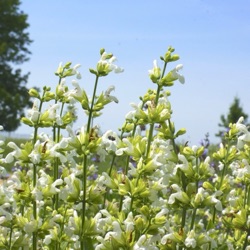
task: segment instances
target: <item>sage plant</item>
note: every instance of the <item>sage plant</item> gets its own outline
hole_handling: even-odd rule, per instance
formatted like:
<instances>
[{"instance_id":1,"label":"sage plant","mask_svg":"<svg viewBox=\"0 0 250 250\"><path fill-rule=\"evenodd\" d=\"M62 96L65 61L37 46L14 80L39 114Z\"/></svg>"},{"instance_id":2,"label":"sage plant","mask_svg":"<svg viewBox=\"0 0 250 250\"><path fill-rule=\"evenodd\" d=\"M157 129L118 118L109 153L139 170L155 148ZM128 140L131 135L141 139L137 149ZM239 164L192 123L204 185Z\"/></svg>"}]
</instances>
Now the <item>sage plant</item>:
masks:
<instances>
[{"instance_id":1,"label":"sage plant","mask_svg":"<svg viewBox=\"0 0 250 250\"><path fill-rule=\"evenodd\" d=\"M136 250L199 249L249 249L250 229L250 181L250 134L241 117L236 124L230 124L230 128L217 151L212 155L207 152L207 147L181 143L181 136L187 131L183 128L177 129L172 118L171 94L170 89L178 81L183 84L185 79L181 72L183 65L175 63L180 59L173 47L169 47L166 53L160 57L160 61L154 60L148 75L153 87L141 96L137 103L131 103L132 110L125 115L125 120L118 132L110 130L102 132L95 120L107 104L118 105L118 98L112 95L115 86L100 90L99 82L112 73L120 73L124 70L116 65L116 57L102 49L96 67L89 70L93 77L93 92L88 94L80 82L81 78L79 63L72 67L72 63L60 64L55 73L58 78L58 83L54 91L45 85L41 93L32 88L29 93L34 100L34 105L22 119L23 123L33 128L32 138L19 147L13 142L9 142L7 146L13 150L4 156L4 141L0 142L1 165L8 163L18 166L8 179L2 181L0 188L0 249L6 249L85 250L90 249L103 250L132 249ZM73 127L78 115L86 121L77 132ZM0 167L1 175L7 174L4 167ZM75 109L80 105L80 110Z\"/></svg>"}]
</instances>

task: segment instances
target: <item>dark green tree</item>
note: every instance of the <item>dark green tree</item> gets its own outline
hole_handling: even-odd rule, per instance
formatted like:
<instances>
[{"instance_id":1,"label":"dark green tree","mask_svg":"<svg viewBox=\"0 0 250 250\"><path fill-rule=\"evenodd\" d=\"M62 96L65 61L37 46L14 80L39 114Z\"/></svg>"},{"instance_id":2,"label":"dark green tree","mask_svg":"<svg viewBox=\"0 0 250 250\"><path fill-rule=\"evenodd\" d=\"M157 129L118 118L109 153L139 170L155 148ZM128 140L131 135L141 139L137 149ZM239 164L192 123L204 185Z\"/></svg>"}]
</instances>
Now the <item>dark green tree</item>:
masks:
<instances>
[{"instance_id":1,"label":"dark green tree","mask_svg":"<svg viewBox=\"0 0 250 250\"><path fill-rule=\"evenodd\" d=\"M20 124L20 117L23 116L25 107L31 106L31 103L26 85L28 79L29 73L23 74L20 68L17 66L29 60L29 52L28 47L32 42L29 37L29 33L26 31L29 26L27 22L27 15L20 10L20 0L0 0L0 125L3 125L5 131L13 131L17 129Z\"/></svg>"},{"instance_id":2,"label":"dark green tree","mask_svg":"<svg viewBox=\"0 0 250 250\"><path fill-rule=\"evenodd\" d=\"M219 124L218 124L222 129L215 135L218 137L223 137L224 133L228 131L229 125L231 123L236 123L241 116L245 117L244 118L244 123L246 123L248 118L248 116L243 110L243 109L240 104L240 99L237 97L235 97L233 102L229 108L229 111L227 115L221 115L220 120L221 120Z\"/></svg>"}]
</instances>

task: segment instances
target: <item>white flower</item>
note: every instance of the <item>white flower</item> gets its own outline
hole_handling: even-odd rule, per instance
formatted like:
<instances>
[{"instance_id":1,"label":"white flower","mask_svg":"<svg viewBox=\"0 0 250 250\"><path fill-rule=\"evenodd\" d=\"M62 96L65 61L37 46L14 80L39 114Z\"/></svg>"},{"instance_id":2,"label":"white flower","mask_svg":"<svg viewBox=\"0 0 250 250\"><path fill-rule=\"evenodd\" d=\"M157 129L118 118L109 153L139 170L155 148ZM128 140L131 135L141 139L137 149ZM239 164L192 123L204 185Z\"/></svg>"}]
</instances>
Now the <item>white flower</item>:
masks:
<instances>
[{"instance_id":1,"label":"white flower","mask_svg":"<svg viewBox=\"0 0 250 250\"><path fill-rule=\"evenodd\" d=\"M222 211L222 205L221 201L216 198L217 196L221 196L223 193L223 192L219 190L215 192L210 198L211 201L214 205L215 203L215 207L218 211Z\"/></svg>"},{"instance_id":2,"label":"white flower","mask_svg":"<svg viewBox=\"0 0 250 250\"><path fill-rule=\"evenodd\" d=\"M137 106L137 104L132 102L131 104L130 102L130 106L135 109L130 111L125 115L125 119L127 120L131 120L136 119L136 115L139 115L141 110L142 110L142 106L143 104L141 101Z\"/></svg>"},{"instance_id":3,"label":"white flower","mask_svg":"<svg viewBox=\"0 0 250 250\"><path fill-rule=\"evenodd\" d=\"M30 154L29 155L30 158L32 163L37 164L40 162L41 158L41 154L39 152L40 144L41 146L40 140L37 140L34 146L34 148Z\"/></svg>"},{"instance_id":4,"label":"white flower","mask_svg":"<svg viewBox=\"0 0 250 250\"><path fill-rule=\"evenodd\" d=\"M127 154L133 153L133 146L130 141L126 138L123 138L122 142L123 140L123 143L127 146L118 149L116 152L116 155L120 156L121 155L125 152L129 153Z\"/></svg>"},{"instance_id":5,"label":"white flower","mask_svg":"<svg viewBox=\"0 0 250 250\"><path fill-rule=\"evenodd\" d=\"M123 211L129 211L131 204L131 197L127 196L125 196L123 201L122 208Z\"/></svg>"},{"instance_id":6,"label":"white flower","mask_svg":"<svg viewBox=\"0 0 250 250\"><path fill-rule=\"evenodd\" d=\"M196 241L195 237L194 239L195 235L195 233L192 229L190 232L188 232L187 238L185 240L185 246L189 248L190 247L195 248L197 244Z\"/></svg>"},{"instance_id":7,"label":"white flower","mask_svg":"<svg viewBox=\"0 0 250 250\"><path fill-rule=\"evenodd\" d=\"M33 220L34 221L31 221L25 224L24 229L25 232L28 233L33 233L37 228L37 221Z\"/></svg>"},{"instance_id":8,"label":"white flower","mask_svg":"<svg viewBox=\"0 0 250 250\"><path fill-rule=\"evenodd\" d=\"M70 175L64 178L64 182L66 183L66 186L63 187L60 192L59 195L61 200L67 199L68 195L71 195L75 196L79 194L79 190L77 190L81 188L81 183L80 179L76 178L75 174L73 173L70 174Z\"/></svg>"},{"instance_id":9,"label":"white flower","mask_svg":"<svg viewBox=\"0 0 250 250\"><path fill-rule=\"evenodd\" d=\"M208 194L203 187L199 187L198 190L197 194L195 196L194 200L195 204L196 204L200 205L208 195Z\"/></svg>"},{"instance_id":10,"label":"white flower","mask_svg":"<svg viewBox=\"0 0 250 250\"><path fill-rule=\"evenodd\" d=\"M47 111L48 111L48 118L52 120L54 120L56 118L57 114L58 113L56 113L59 108L60 108L60 104L58 103L51 105Z\"/></svg>"},{"instance_id":11,"label":"white flower","mask_svg":"<svg viewBox=\"0 0 250 250\"><path fill-rule=\"evenodd\" d=\"M56 151L62 149L60 148L65 148L60 145L64 145L64 142L59 142L49 149L50 155L54 157L58 157L62 163L68 162L67 161L67 157L65 155L58 151Z\"/></svg>"},{"instance_id":12,"label":"white flower","mask_svg":"<svg viewBox=\"0 0 250 250\"><path fill-rule=\"evenodd\" d=\"M43 242L45 245L49 245L51 243L52 237L51 235L46 235L43 241Z\"/></svg>"},{"instance_id":13,"label":"white flower","mask_svg":"<svg viewBox=\"0 0 250 250\"><path fill-rule=\"evenodd\" d=\"M162 210L156 214L155 218L158 218L163 216L169 212L170 211L166 208L162 208L164 209L160 209Z\"/></svg>"},{"instance_id":14,"label":"white flower","mask_svg":"<svg viewBox=\"0 0 250 250\"><path fill-rule=\"evenodd\" d=\"M247 128L246 125L243 124L244 118L242 117L240 117L236 124L236 127L240 134L241 132L241 134L238 138L237 146L239 149L243 148L243 147L246 142L250 142L250 133Z\"/></svg>"},{"instance_id":15,"label":"white flower","mask_svg":"<svg viewBox=\"0 0 250 250\"><path fill-rule=\"evenodd\" d=\"M72 85L76 88L70 92L69 91L69 95L70 93L74 95L72 96L81 97L83 93L83 91L80 86L78 82L74 80L72 80Z\"/></svg>"},{"instance_id":16,"label":"white flower","mask_svg":"<svg viewBox=\"0 0 250 250\"><path fill-rule=\"evenodd\" d=\"M43 195L42 190L41 192L38 188L37 190L37 187L35 187L32 192L31 192L36 201L42 201L43 199Z\"/></svg>"},{"instance_id":17,"label":"white flower","mask_svg":"<svg viewBox=\"0 0 250 250\"><path fill-rule=\"evenodd\" d=\"M114 96L110 95L111 92L115 90L115 88L112 84L105 92L104 94L105 98L109 100L110 101L115 101L113 102L118 103L119 102L117 98Z\"/></svg>"},{"instance_id":18,"label":"white flower","mask_svg":"<svg viewBox=\"0 0 250 250\"><path fill-rule=\"evenodd\" d=\"M144 235L140 236L140 237L134 247L134 250L141 250L145 249L143 246L146 241L147 241L147 237Z\"/></svg>"},{"instance_id":19,"label":"white flower","mask_svg":"<svg viewBox=\"0 0 250 250\"><path fill-rule=\"evenodd\" d=\"M129 169L131 170L128 171L129 175L134 177L137 176L137 168L131 163L129 163Z\"/></svg>"},{"instance_id":20,"label":"white flower","mask_svg":"<svg viewBox=\"0 0 250 250\"><path fill-rule=\"evenodd\" d=\"M179 72L182 68L183 70L183 66L182 64L178 64L175 68L175 69L172 70L173 77L179 78L177 79L181 82L180 83L184 84L185 83L185 79L183 75L179 74Z\"/></svg>"},{"instance_id":21,"label":"white flower","mask_svg":"<svg viewBox=\"0 0 250 250\"><path fill-rule=\"evenodd\" d=\"M0 216L0 225L5 222L6 218L5 216Z\"/></svg>"},{"instance_id":22,"label":"white flower","mask_svg":"<svg viewBox=\"0 0 250 250\"><path fill-rule=\"evenodd\" d=\"M101 58L98 63L99 66L103 67L107 66L109 72L114 71L116 73L121 73L125 70L123 69L122 68L118 66L113 63L114 62L116 61L116 57L114 56L113 56L109 59L107 59L108 53L104 52L101 56Z\"/></svg>"},{"instance_id":23,"label":"white flower","mask_svg":"<svg viewBox=\"0 0 250 250\"><path fill-rule=\"evenodd\" d=\"M174 173L172 174L176 175L177 171L179 168L185 173L189 170L189 165L187 160L185 156L181 154L178 154L178 158L180 162L181 160L182 164L176 164L176 166L174 170Z\"/></svg>"},{"instance_id":24,"label":"white flower","mask_svg":"<svg viewBox=\"0 0 250 250\"><path fill-rule=\"evenodd\" d=\"M180 187L176 184L171 185L171 188L176 191L177 191L177 192L170 195L168 202L168 204L172 204L177 200L183 203L188 204L190 200L186 193L182 191Z\"/></svg>"},{"instance_id":25,"label":"white flower","mask_svg":"<svg viewBox=\"0 0 250 250\"><path fill-rule=\"evenodd\" d=\"M117 240L119 240L117 241L121 240L122 232L120 225L117 221L113 221L112 225L113 227L113 231L108 232L105 236L104 238L105 240L109 240L112 237Z\"/></svg>"},{"instance_id":26,"label":"white flower","mask_svg":"<svg viewBox=\"0 0 250 250\"><path fill-rule=\"evenodd\" d=\"M111 130L109 130L105 132L102 137L102 147L103 145L108 152L110 151L115 152L117 148L117 144L121 141L120 140L116 133Z\"/></svg>"},{"instance_id":27,"label":"white flower","mask_svg":"<svg viewBox=\"0 0 250 250\"><path fill-rule=\"evenodd\" d=\"M155 59L153 62L153 69L152 69L148 71L149 73L150 78L152 81L152 82L156 83L158 79L159 80L161 76L161 71L157 64L157 62Z\"/></svg>"},{"instance_id":28,"label":"white flower","mask_svg":"<svg viewBox=\"0 0 250 250\"><path fill-rule=\"evenodd\" d=\"M80 64L76 64L73 68L73 69L72 73L75 74L77 79L81 79L81 75L79 71L77 70L81 65Z\"/></svg>"},{"instance_id":29,"label":"white flower","mask_svg":"<svg viewBox=\"0 0 250 250\"><path fill-rule=\"evenodd\" d=\"M7 210L11 207L10 203L6 203L0 206L0 215L5 217L5 220L10 221L12 218L12 214L6 211L5 209L7 208ZM3 219L2 220L3 222Z\"/></svg>"},{"instance_id":30,"label":"white flower","mask_svg":"<svg viewBox=\"0 0 250 250\"><path fill-rule=\"evenodd\" d=\"M37 99L35 99L33 105L32 109L29 110L27 115L30 120L34 123L38 121L40 113L39 110L39 100Z\"/></svg>"},{"instance_id":31,"label":"white flower","mask_svg":"<svg viewBox=\"0 0 250 250\"><path fill-rule=\"evenodd\" d=\"M53 195L54 194L61 192L59 191L61 190L56 187L59 186L63 184L63 180L61 179L57 179L56 182L55 180L51 186L50 191Z\"/></svg>"},{"instance_id":32,"label":"white flower","mask_svg":"<svg viewBox=\"0 0 250 250\"><path fill-rule=\"evenodd\" d=\"M15 150L11 152L6 156L4 161L7 163L11 163L14 159L14 157L17 158L19 158L22 154L21 150L14 142L10 142L6 145L9 147Z\"/></svg>"},{"instance_id":33,"label":"white flower","mask_svg":"<svg viewBox=\"0 0 250 250\"><path fill-rule=\"evenodd\" d=\"M175 238L174 233L171 233L164 235L161 240L161 244L165 245L166 244L168 240L175 240Z\"/></svg>"},{"instance_id":34,"label":"white flower","mask_svg":"<svg viewBox=\"0 0 250 250\"><path fill-rule=\"evenodd\" d=\"M134 225L133 214L134 213L130 212L129 213L125 221L124 220L125 227L125 231L128 232L132 232L134 229Z\"/></svg>"}]
</instances>

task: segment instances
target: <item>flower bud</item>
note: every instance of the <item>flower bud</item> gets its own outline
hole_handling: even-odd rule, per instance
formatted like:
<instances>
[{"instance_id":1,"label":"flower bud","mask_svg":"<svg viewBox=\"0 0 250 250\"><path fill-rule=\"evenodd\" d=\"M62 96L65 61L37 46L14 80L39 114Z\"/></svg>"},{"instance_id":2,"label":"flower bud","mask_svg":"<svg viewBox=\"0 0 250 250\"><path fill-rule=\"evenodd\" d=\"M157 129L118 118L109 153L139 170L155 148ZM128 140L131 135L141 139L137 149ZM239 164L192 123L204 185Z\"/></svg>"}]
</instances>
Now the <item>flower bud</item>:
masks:
<instances>
[{"instance_id":1,"label":"flower bud","mask_svg":"<svg viewBox=\"0 0 250 250\"><path fill-rule=\"evenodd\" d=\"M72 63L73 62L67 62L64 66L65 69L69 69Z\"/></svg>"},{"instance_id":2,"label":"flower bud","mask_svg":"<svg viewBox=\"0 0 250 250\"><path fill-rule=\"evenodd\" d=\"M175 135L176 138L181 135L185 134L186 133L186 129L184 128L182 128L179 130L178 131Z\"/></svg>"},{"instance_id":3,"label":"flower bud","mask_svg":"<svg viewBox=\"0 0 250 250\"><path fill-rule=\"evenodd\" d=\"M202 186L206 189L210 190L214 190L214 186L210 183L206 181L205 181Z\"/></svg>"},{"instance_id":4,"label":"flower bud","mask_svg":"<svg viewBox=\"0 0 250 250\"><path fill-rule=\"evenodd\" d=\"M28 93L30 93L28 94L32 97L38 98L39 99L40 98L39 94L37 90L33 88L31 88Z\"/></svg>"},{"instance_id":5,"label":"flower bud","mask_svg":"<svg viewBox=\"0 0 250 250\"><path fill-rule=\"evenodd\" d=\"M33 124L31 120L25 117L22 117L21 120L21 122L29 126L33 126Z\"/></svg>"},{"instance_id":6,"label":"flower bud","mask_svg":"<svg viewBox=\"0 0 250 250\"><path fill-rule=\"evenodd\" d=\"M52 92L47 91L44 96L43 99L43 101L49 102L50 101L54 99L55 99L55 94Z\"/></svg>"},{"instance_id":7,"label":"flower bud","mask_svg":"<svg viewBox=\"0 0 250 250\"><path fill-rule=\"evenodd\" d=\"M168 49L168 51L172 52L171 53L175 51L175 49L171 46L169 46Z\"/></svg>"},{"instance_id":8,"label":"flower bud","mask_svg":"<svg viewBox=\"0 0 250 250\"><path fill-rule=\"evenodd\" d=\"M152 70L149 70L149 76L153 83L155 83L160 79L161 75L161 70L157 65L157 61L155 60L154 59L153 64L154 66Z\"/></svg>"},{"instance_id":9,"label":"flower bud","mask_svg":"<svg viewBox=\"0 0 250 250\"><path fill-rule=\"evenodd\" d=\"M96 70L90 68L89 70L90 72L91 73L95 75L97 75L98 74Z\"/></svg>"},{"instance_id":10,"label":"flower bud","mask_svg":"<svg viewBox=\"0 0 250 250\"><path fill-rule=\"evenodd\" d=\"M174 54L173 56L172 54L169 60L169 62L171 62L179 60L180 58L178 54Z\"/></svg>"},{"instance_id":11,"label":"flower bud","mask_svg":"<svg viewBox=\"0 0 250 250\"><path fill-rule=\"evenodd\" d=\"M100 55L102 55L105 51L104 47L103 49L102 47L100 50Z\"/></svg>"},{"instance_id":12,"label":"flower bud","mask_svg":"<svg viewBox=\"0 0 250 250\"><path fill-rule=\"evenodd\" d=\"M139 218L136 218L135 222L135 226L138 231L141 231L145 229L145 220L141 217L137 217Z\"/></svg>"},{"instance_id":13,"label":"flower bud","mask_svg":"<svg viewBox=\"0 0 250 250\"><path fill-rule=\"evenodd\" d=\"M167 51L164 57L164 61L167 62L170 60L171 56L171 52L169 51Z\"/></svg>"}]
</instances>

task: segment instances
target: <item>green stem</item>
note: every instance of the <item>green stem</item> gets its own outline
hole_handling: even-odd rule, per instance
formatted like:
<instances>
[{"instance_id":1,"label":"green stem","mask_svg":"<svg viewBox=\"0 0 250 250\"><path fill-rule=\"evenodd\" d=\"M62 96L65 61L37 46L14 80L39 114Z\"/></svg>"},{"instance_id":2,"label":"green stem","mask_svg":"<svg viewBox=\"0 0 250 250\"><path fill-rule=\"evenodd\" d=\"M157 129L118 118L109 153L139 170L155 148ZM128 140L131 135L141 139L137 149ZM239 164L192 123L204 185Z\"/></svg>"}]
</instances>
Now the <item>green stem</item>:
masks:
<instances>
[{"instance_id":1,"label":"green stem","mask_svg":"<svg viewBox=\"0 0 250 250\"><path fill-rule=\"evenodd\" d=\"M88 156L84 155L83 160L83 177L82 182L83 188L83 192L82 209L82 213L81 217L82 221L81 244L81 250L85 249L84 248L84 236L83 236L85 220L86 210L86 206L87 186L87 157Z\"/></svg>"},{"instance_id":2,"label":"green stem","mask_svg":"<svg viewBox=\"0 0 250 250\"><path fill-rule=\"evenodd\" d=\"M55 182L59 177L59 160L60 159L56 158L54 160L54 169L53 176ZM54 142L59 143L60 139L60 127L56 127L56 125L54 125L53 128L53 138ZM55 194L53 198L54 209L57 211L59 207L59 194ZM63 110L64 106L64 103L62 103L60 114L60 118L62 115ZM60 85L60 81L61 81L60 79L59 83ZM56 101L57 103L57 100ZM56 246L57 248L57 245Z\"/></svg>"},{"instance_id":3,"label":"green stem","mask_svg":"<svg viewBox=\"0 0 250 250\"><path fill-rule=\"evenodd\" d=\"M150 150L152 140L153 136L154 124L155 123L150 124L150 128L148 137L148 141L146 155L146 159L148 158ZM160 85L157 85L157 91L155 101L155 106L157 106L160 94L160 92L162 88ZM167 62L165 62L164 65L161 76L161 80L163 78L166 70Z\"/></svg>"},{"instance_id":4,"label":"green stem","mask_svg":"<svg viewBox=\"0 0 250 250\"><path fill-rule=\"evenodd\" d=\"M186 214L187 210L186 207L183 207L182 214L181 229L182 230L184 230L185 225L186 221ZM182 250L183 248L184 247L180 246L179 250Z\"/></svg>"},{"instance_id":5,"label":"green stem","mask_svg":"<svg viewBox=\"0 0 250 250\"><path fill-rule=\"evenodd\" d=\"M54 159L54 163L53 180L56 181L58 179L59 175L59 159L57 158ZM60 130L59 126L58 129L54 123L53 130L53 138L54 142L58 143L60 140ZM58 210L59 206L59 194L55 194L53 198L53 203L55 211L56 210ZM60 114L60 118L62 115L63 110L64 106L64 103L62 103ZM60 85L63 78L59 76L58 85ZM56 96L55 103L55 105L58 101L58 98ZM56 249L58 249L58 245L56 243ZM62 73L63 73L65 69L63 69Z\"/></svg>"},{"instance_id":6,"label":"green stem","mask_svg":"<svg viewBox=\"0 0 250 250\"><path fill-rule=\"evenodd\" d=\"M128 211L132 211L134 199L134 196L131 196L130 210ZM141 178L141 174L138 174L136 181L135 187L136 186L137 188L140 178Z\"/></svg>"},{"instance_id":7,"label":"green stem","mask_svg":"<svg viewBox=\"0 0 250 250\"><path fill-rule=\"evenodd\" d=\"M37 180L36 172L37 174L37 165L35 164L33 164L33 188L37 187L36 186ZM37 220L37 205L36 200L34 197L33 204L33 214L34 220ZM33 244L33 250L36 250L37 248L37 232L33 232L33 240L32 238ZM38 127L35 127L34 138L34 145L36 141L37 139L37 137Z\"/></svg>"},{"instance_id":8,"label":"green stem","mask_svg":"<svg viewBox=\"0 0 250 250\"><path fill-rule=\"evenodd\" d=\"M86 212L86 205L87 187L87 165L88 161L87 156L88 155L84 154L83 159L83 177L82 181L83 191L82 210L81 218L82 222L81 237L81 250L84 250L85 248L85 242L83 232L84 232L84 228ZM94 105L96 93L98 82L99 77L100 76L96 75L95 83L93 93L91 104L89 112L87 127L87 131L86 132L87 136L89 136L90 131Z\"/></svg>"},{"instance_id":9,"label":"green stem","mask_svg":"<svg viewBox=\"0 0 250 250\"><path fill-rule=\"evenodd\" d=\"M150 126L150 128L148 136L147 148L146 153L146 159L148 159L150 151L152 139L153 139L153 132L155 123L151 123ZM155 101L155 106L157 106L158 102L161 89L161 86L158 85L156 96Z\"/></svg>"},{"instance_id":10,"label":"green stem","mask_svg":"<svg viewBox=\"0 0 250 250\"><path fill-rule=\"evenodd\" d=\"M178 150L176 145L175 140L174 138L171 138L172 145L174 150L175 154L178 155ZM168 119L168 125L172 135L174 135L174 132L171 121L172 120Z\"/></svg>"},{"instance_id":11,"label":"green stem","mask_svg":"<svg viewBox=\"0 0 250 250\"><path fill-rule=\"evenodd\" d=\"M60 231L60 237L62 237L64 230L64 226L66 219L66 214L68 209L67 208L65 204L64 207L65 210L64 211L63 220L60 226L61 230ZM59 242L58 245L58 249L60 250L61 248L61 242ZM56 245L57 247L57 244Z\"/></svg>"},{"instance_id":12,"label":"green stem","mask_svg":"<svg viewBox=\"0 0 250 250\"><path fill-rule=\"evenodd\" d=\"M11 244L12 244L12 240L13 226L13 221L11 220L10 234L9 239L9 249L12 249Z\"/></svg>"},{"instance_id":13,"label":"green stem","mask_svg":"<svg viewBox=\"0 0 250 250\"><path fill-rule=\"evenodd\" d=\"M247 197L247 204L249 208L250 202L250 186L248 186Z\"/></svg>"},{"instance_id":14,"label":"green stem","mask_svg":"<svg viewBox=\"0 0 250 250\"><path fill-rule=\"evenodd\" d=\"M197 210L197 208L193 208L193 210L191 222L190 230L192 230L194 226L195 219ZM196 157L196 169L197 177L199 177L199 159L200 158ZM196 183L196 193L198 192L199 180L197 180Z\"/></svg>"},{"instance_id":15,"label":"green stem","mask_svg":"<svg viewBox=\"0 0 250 250\"><path fill-rule=\"evenodd\" d=\"M114 153L111 164L108 175L109 175L110 178L112 171L116 157L116 156Z\"/></svg>"},{"instance_id":16,"label":"green stem","mask_svg":"<svg viewBox=\"0 0 250 250\"><path fill-rule=\"evenodd\" d=\"M245 190L244 197L244 206L245 208L249 200L249 187L246 183L245 188L244 192Z\"/></svg>"},{"instance_id":17,"label":"green stem","mask_svg":"<svg viewBox=\"0 0 250 250\"><path fill-rule=\"evenodd\" d=\"M193 229L196 215L197 208L194 208L193 210L191 223L190 230L191 231Z\"/></svg>"},{"instance_id":18,"label":"green stem","mask_svg":"<svg viewBox=\"0 0 250 250\"><path fill-rule=\"evenodd\" d=\"M219 191L221 187L222 186L225 174L226 170L226 164L224 164L222 172L222 174L219 186Z\"/></svg>"},{"instance_id":19,"label":"green stem","mask_svg":"<svg viewBox=\"0 0 250 250\"><path fill-rule=\"evenodd\" d=\"M124 175L127 176L129 163L130 161L130 156L127 156L126 161L125 170ZM122 209L123 200L124 196L120 196L119 211L120 213ZM131 202L132 204L132 199Z\"/></svg>"},{"instance_id":20,"label":"green stem","mask_svg":"<svg viewBox=\"0 0 250 250\"><path fill-rule=\"evenodd\" d=\"M34 128L33 146L34 146L37 140L38 132L38 126L40 118L40 114L37 121L37 123ZM35 189L37 182L37 175L36 177L37 169L37 165L35 164L33 164L33 189ZM37 207L36 200L34 197L33 204L33 214L34 220L37 220ZM33 232L33 239L32 237L33 245L33 250L36 250L37 248L37 232ZM41 99L39 107L39 113L41 113L43 101ZM43 95L43 97L46 91L47 90L44 90Z\"/></svg>"},{"instance_id":21,"label":"green stem","mask_svg":"<svg viewBox=\"0 0 250 250\"><path fill-rule=\"evenodd\" d=\"M92 118L94 104L96 93L98 82L99 77L97 74L94 87L93 95L92 97L91 106L89 112L87 127L87 133L91 132L90 131L90 129Z\"/></svg>"},{"instance_id":22,"label":"green stem","mask_svg":"<svg viewBox=\"0 0 250 250\"><path fill-rule=\"evenodd\" d=\"M53 179L54 181L58 179L58 165L59 163L57 158L55 157L54 156L53 167ZM58 208L58 196L56 193L53 197L53 207L56 211ZM53 129L53 141L56 142L57 142L56 127L54 124ZM56 243L56 247L57 249L57 245Z\"/></svg>"},{"instance_id":23,"label":"green stem","mask_svg":"<svg viewBox=\"0 0 250 250\"><path fill-rule=\"evenodd\" d=\"M213 225L215 223L216 211L215 205L213 208L213 215L212 219Z\"/></svg>"},{"instance_id":24,"label":"green stem","mask_svg":"<svg viewBox=\"0 0 250 250\"><path fill-rule=\"evenodd\" d=\"M186 207L183 207L182 217L181 228L184 229L186 221L186 214L187 210Z\"/></svg>"},{"instance_id":25,"label":"green stem","mask_svg":"<svg viewBox=\"0 0 250 250\"><path fill-rule=\"evenodd\" d=\"M53 177L55 182L58 178L58 172L59 160L60 159L56 158L54 160L54 175ZM53 202L54 200L54 209L57 210L58 210L59 206L59 194L55 194L54 197Z\"/></svg>"}]
</instances>

